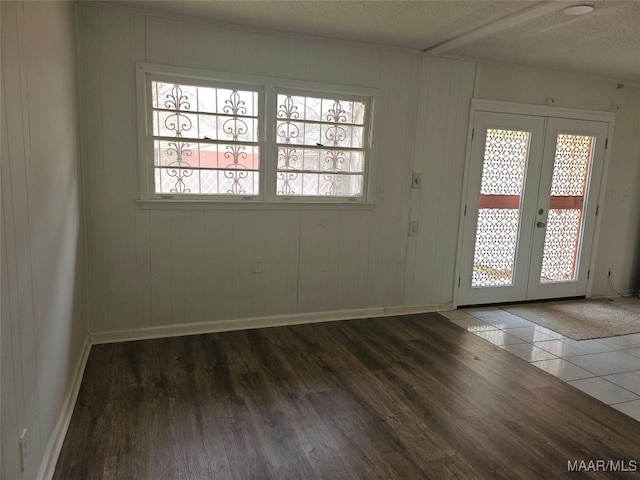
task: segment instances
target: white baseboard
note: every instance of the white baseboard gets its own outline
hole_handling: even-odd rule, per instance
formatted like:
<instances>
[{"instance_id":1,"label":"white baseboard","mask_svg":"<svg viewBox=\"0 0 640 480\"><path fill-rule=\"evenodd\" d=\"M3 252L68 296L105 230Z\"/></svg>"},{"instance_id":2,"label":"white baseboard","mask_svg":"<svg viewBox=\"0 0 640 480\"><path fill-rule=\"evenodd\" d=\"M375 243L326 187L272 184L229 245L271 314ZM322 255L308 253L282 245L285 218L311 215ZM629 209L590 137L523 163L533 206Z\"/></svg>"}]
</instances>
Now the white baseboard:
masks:
<instances>
[{"instance_id":1,"label":"white baseboard","mask_svg":"<svg viewBox=\"0 0 640 480\"><path fill-rule=\"evenodd\" d=\"M97 344L180 336L209 333L260 328L356 319L436 312L453 309L453 303L413 306L383 307L297 314L270 316L173 325L159 326L107 332L90 333L91 344Z\"/></svg>"},{"instance_id":2,"label":"white baseboard","mask_svg":"<svg viewBox=\"0 0 640 480\"><path fill-rule=\"evenodd\" d=\"M91 343L89 335L87 335L81 354L76 365L71 385L62 408L61 414L47 445L44 453L39 472L36 477L37 480L50 480L53 476L58 459L70 422L73 413L89 355L91 348Z\"/></svg>"}]
</instances>

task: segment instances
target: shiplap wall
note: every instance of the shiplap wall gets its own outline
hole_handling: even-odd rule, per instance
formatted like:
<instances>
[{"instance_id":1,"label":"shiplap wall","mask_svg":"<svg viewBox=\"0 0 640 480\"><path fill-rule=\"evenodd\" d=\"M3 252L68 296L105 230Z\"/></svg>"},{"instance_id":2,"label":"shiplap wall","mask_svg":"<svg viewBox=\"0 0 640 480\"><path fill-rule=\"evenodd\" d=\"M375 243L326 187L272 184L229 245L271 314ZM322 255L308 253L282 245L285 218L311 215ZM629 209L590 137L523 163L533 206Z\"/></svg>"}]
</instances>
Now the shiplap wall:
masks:
<instances>
[{"instance_id":1,"label":"shiplap wall","mask_svg":"<svg viewBox=\"0 0 640 480\"><path fill-rule=\"evenodd\" d=\"M473 91L474 63L424 59L417 53L233 29L191 20L169 18L98 5L80 4L86 136L86 191L90 256L91 331L100 332L199 322L275 315L409 305L435 305L452 301L453 269L457 231L457 213L460 203L460 174L463 164L469 102ZM377 88L380 93L375 113L380 128L373 145L377 155L375 171L380 194L373 208L335 209L327 207L300 209L287 206L280 210L142 210L137 204L138 192L134 64L138 61ZM410 191L411 169L422 171L427 179L421 192ZM420 235L408 243L407 231L410 214L421 220ZM265 273L252 274L252 257L265 257ZM415 151L416 128L420 139L420 151ZM407 262L411 263L409 275L404 272Z\"/></svg>"},{"instance_id":2,"label":"shiplap wall","mask_svg":"<svg viewBox=\"0 0 640 480\"><path fill-rule=\"evenodd\" d=\"M66 2L1 2L2 32L2 139L1 166L2 180L1 293L2 406L1 419L2 445L2 478L7 480L36 478L46 450L61 414L87 334L85 283L85 262L80 187L77 109L77 80L74 5ZM26 462L24 472L20 471L19 436L27 428Z\"/></svg>"},{"instance_id":3,"label":"shiplap wall","mask_svg":"<svg viewBox=\"0 0 640 480\"><path fill-rule=\"evenodd\" d=\"M404 301L406 305L437 302L451 302L454 296L457 243L463 183L465 152L469 117L470 95L474 88L476 65L469 62L447 60L425 56L423 60L418 117L418 134L415 143L415 153L413 171L422 174L423 184L422 189L411 189L410 219L418 221L419 235L408 238L408 246L405 273L405 296Z\"/></svg>"},{"instance_id":4,"label":"shiplap wall","mask_svg":"<svg viewBox=\"0 0 640 480\"><path fill-rule=\"evenodd\" d=\"M91 331L99 332L288 314L385 307L442 305L454 301L456 253L470 97L474 94L479 98L539 104L553 97L557 105L606 111L619 104L609 179L605 188L613 193L604 207L593 294L611 294L603 271L613 265L615 287L627 291L637 288L632 276L638 269L638 179L638 86L616 89L616 82L556 72L483 62L478 75L476 63L429 57L409 52L253 31L99 5L81 3L82 75L85 102L86 148L85 152L90 270ZM135 61L377 88L381 92L375 115L381 126L375 140L377 189L376 205L370 209L286 208L279 210L144 210L138 206L135 93ZM411 171L423 173L423 189L410 189ZM252 258L265 257L265 273L252 274ZM419 221L419 235L407 237L409 220Z\"/></svg>"},{"instance_id":5,"label":"shiplap wall","mask_svg":"<svg viewBox=\"0 0 640 480\"><path fill-rule=\"evenodd\" d=\"M615 289L624 293L636 292L640 286L640 188L640 86L630 82L593 78L565 73L505 64L484 62L479 65L477 97L483 99L536 104L545 104L552 98L556 106L615 112L616 117L613 137L610 141L611 155L606 182L602 188L609 192L601 209L601 226L598 245L595 254L596 263L592 292L593 296L611 296L617 294L610 288L607 276L608 266L613 268L612 282Z\"/></svg>"}]
</instances>

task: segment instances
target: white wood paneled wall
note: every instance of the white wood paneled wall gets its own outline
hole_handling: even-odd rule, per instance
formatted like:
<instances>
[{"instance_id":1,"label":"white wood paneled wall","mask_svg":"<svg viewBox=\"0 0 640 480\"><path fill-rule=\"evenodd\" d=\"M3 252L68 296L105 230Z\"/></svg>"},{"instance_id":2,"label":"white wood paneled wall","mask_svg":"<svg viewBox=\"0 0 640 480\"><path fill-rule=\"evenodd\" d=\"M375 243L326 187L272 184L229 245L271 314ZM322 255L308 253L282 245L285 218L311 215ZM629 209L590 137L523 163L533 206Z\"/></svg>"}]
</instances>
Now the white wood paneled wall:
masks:
<instances>
[{"instance_id":1,"label":"white wood paneled wall","mask_svg":"<svg viewBox=\"0 0 640 480\"><path fill-rule=\"evenodd\" d=\"M424 61L420 52L404 52L234 29L194 21L149 15L105 6L80 5L86 137L86 191L90 253L91 331L103 332L196 322L388 306L441 304L452 300L452 267L444 263L454 260L458 218L448 220L459 204L461 178L456 179L464 159L464 140L474 75L474 64L446 60ZM138 61L377 88L381 94L375 112L381 133L373 140L377 156L375 170L380 195L374 208L338 209L334 208L265 210L142 210L138 205L134 62ZM420 207L421 236L413 238L407 257L407 232L410 209ZM411 206L411 169L421 169L430 180ZM252 274L252 257L265 257L265 273ZM435 105L449 119L444 123L423 111ZM404 269L408 259L417 265L408 276ZM421 153L415 150L416 127L421 141ZM438 171L445 164L448 172Z\"/></svg>"},{"instance_id":2,"label":"white wood paneled wall","mask_svg":"<svg viewBox=\"0 0 640 480\"><path fill-rule=\"evenodd\" d=\"M421 174L423 178L422 189L411 189L411 219L419 222L419 236L409 237L406 270L405 304L423 304L452 302L455 283L456 250L462 194L465 154L471 95L473 91L476 67L473 63L425 57L423 65L418 122L419 135L415 143L414 171Z\"/></svg>"},{"instance_id":3,"label":"white wood paneled wall","mask_svg":"<svg viewBox=\"0 0 640 480\"><path fill-rule=\"evenodd\" d=\"M1 162L2 184L1 289L2 389L2 479L32 479L36 477L68 396L87 333L86 312L84 239L81 211L79 136L77 116L77 81L74 6L70 3L2 2L2 142ZM27 455L23 473L20 467L19 436L26 429Z\"/></svg>"}]
</instances>

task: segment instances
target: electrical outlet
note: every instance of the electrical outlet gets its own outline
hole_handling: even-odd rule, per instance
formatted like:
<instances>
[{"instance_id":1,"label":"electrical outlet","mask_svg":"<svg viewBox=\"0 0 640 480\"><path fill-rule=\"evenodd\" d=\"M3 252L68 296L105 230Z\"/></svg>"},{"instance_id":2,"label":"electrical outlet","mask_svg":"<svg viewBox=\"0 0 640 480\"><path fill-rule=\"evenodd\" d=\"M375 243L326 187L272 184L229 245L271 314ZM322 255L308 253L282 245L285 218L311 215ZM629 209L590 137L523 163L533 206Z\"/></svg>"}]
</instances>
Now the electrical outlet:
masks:
<instances>
[{"instance_id":1,"label":"electrical outlet","mask_svg":"<svg viewBox=\"0 0 640 480\"><path fill-rule=\"evenodd\" d=\"M254 257L253 262L253 273L262 273L264 272L264 268L265 260L263 257Z\"/></svg>"},{"instance_id":2,"label":"electrical outlet","mask_svg":"<svg viewBox=\"0 0 640 480\"><path fill-rule=\"evenodd\" d=\"M19 444L20 466L21 472L24 472L26 468L27 458L27 429L24 429L21 434L19 438Z\"/></svg>"},{"instance_id":3,"label":"electrical outlet","mask_svg":"<svg viewBox=\"0 0 640 480\"><path fill-rule=\"evenodd\" d=\"M408 235L411 236L417 236L418 234L418 222L416 221L410 221L409 224L409 230Z\"/></svg>"}]
</instances>

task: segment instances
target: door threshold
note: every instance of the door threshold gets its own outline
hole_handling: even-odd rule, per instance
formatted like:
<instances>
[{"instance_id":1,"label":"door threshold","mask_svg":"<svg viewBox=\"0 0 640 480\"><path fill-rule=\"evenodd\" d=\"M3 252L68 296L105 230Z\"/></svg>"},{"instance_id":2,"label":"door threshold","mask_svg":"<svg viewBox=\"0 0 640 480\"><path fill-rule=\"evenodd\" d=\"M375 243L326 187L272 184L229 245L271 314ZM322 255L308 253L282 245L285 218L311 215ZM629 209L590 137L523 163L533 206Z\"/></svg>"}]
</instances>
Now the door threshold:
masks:
<instances>
[{"instance_id":1,"label":"door threshold","mask_svg":"<svg viewBox=\"0 0 640 480\"><path fill-rule=\"evenodd\" d=\"M586 299L586 296L582 295L582 296L561 297L555 298L549 298L533 300L512 301L506 302L486 303L478 304L474 304L458 305L457 307L458 309L469 308L482 308L497 307L513 305L532 304L544 303L560 301Z\"/></svg>"}]
</instances>

